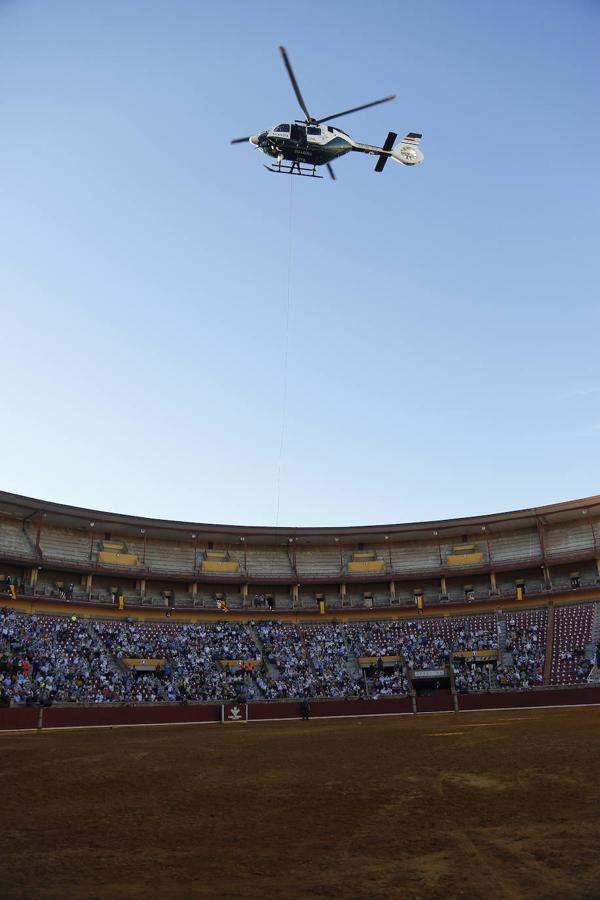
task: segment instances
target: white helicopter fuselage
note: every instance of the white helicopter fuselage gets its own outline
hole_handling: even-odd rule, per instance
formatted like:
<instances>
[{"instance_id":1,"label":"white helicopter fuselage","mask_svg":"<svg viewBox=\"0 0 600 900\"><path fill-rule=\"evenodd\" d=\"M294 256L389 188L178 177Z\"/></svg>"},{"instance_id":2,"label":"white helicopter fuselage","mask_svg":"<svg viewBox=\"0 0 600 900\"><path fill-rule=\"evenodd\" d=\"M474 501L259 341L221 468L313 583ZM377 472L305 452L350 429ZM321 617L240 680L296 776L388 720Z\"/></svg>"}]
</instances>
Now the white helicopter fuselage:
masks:
<instances>
[{"instance_id":1,"label":"white helicopter fuselage","mask_svg":"<svg viewBox=\"0 0 600 900\"><path fill-rule=\"evenodd\" d=\"M383 148L354 141L349 135L338 128L324 124L282 123L272 128L250 137L249 141L268 155L280 160L290 160L307 163L316 166L330 163L340 156L352 151L381 156L388 156L405 165L416 165L422 162L424 158L423 154L417 146L420 135L407 135L399 145L387 151Z\"/></svg>"}]
</instances>

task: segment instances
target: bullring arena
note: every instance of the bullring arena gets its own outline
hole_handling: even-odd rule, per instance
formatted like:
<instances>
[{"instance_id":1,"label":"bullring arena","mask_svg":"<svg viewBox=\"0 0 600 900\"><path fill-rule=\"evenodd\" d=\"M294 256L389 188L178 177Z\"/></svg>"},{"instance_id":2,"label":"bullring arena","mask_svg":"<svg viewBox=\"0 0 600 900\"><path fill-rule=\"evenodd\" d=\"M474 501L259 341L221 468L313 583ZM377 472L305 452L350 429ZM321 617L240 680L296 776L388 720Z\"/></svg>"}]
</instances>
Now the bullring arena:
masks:
<instances>
[{"instance_id":1,"label":"bullring arena","mask_svg":"<svg viewBox=\"0 0 600 900\"><path fill-rule=\"evenodd\" d=\"M66 506L2 492L0 499L0 649L4 794L1 891L5 897L296 897L556 897L596 897L600 892L598 774L599 765L600 497L483 517L359 528L257 528L153 520Z\"/></svg>"}]
</instances>

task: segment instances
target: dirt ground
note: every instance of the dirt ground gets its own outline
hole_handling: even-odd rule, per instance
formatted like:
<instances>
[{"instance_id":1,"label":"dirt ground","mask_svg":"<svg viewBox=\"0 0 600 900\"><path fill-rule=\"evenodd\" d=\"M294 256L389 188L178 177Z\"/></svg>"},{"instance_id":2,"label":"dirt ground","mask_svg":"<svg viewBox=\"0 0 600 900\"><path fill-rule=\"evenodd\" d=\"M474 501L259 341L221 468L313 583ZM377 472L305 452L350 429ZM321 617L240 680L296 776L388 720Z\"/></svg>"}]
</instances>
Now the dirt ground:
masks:
<instances>
[{"instance_id":1,"label":"dirt ground","mask_svg":"<svg viewBox=\"0 0 600 900\"><path fill-rule=\"evenodd\" d=\"M600 898L600 707L265 724L242 724L89 730L0 735L2 802L0 833L0 894L1 898L315 898L513 898Z\"/></svg>"}]
</instances>

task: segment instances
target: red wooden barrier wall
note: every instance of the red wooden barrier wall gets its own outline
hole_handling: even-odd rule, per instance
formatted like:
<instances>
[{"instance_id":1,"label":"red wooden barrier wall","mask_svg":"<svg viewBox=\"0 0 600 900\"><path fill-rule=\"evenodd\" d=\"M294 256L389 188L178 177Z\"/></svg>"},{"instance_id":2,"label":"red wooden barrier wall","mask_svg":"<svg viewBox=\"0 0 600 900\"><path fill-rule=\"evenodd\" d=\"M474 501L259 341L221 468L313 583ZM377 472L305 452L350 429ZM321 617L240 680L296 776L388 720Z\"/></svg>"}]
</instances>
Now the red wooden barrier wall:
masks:
<instances>
[{"instance_id":1,"label":"red wooden barrier wall","mask_svg":"<svg viewBox=\"0 0 600 900\"><path fill-rule=\"evenodd\" d=\"M473 710L551 706L589 704L600 704L600 688L592 687L582 688L558 688L554 690L514 692L471 694L458 694L458 704L460 710Z\"/></svg>"},{"instance_id":2,"label":"red wooden barrier wall","mask_svg":"<svg viewBox=\"0 0 600 900\"><path fill-rule=\"evenodd\" d=\"M121 706L105 704L92 706L54 706L43 709L43 728L50 728L219 722L221 717L221 704L206 704L139 706ZM464 711L473 710L589 704L600 704L600 687L584 687L540 691L472 694L458 694L459 709ZM363 716L408 713L413 711L411 697L372 700L311 700L311 718L323 718L338 716ZM296 701L279 702L257 702L248 704L248 721L300 718L302 705ZM38 726L39 707L9 709L0 707L0 731L34 729ZM453 711L453 698L450 691L440 690L431 695L416 698L417 712Z\"/></svg>"},{"instance_id":3,"label":"red wooden barrier wall","mask_svg":"<svg viewBox=\"0 0 600 900\"><path fill-rule=\"evenodd\" d=\"M33 729L37 728L39 712L39 708L35 707L26 707L24 708L0 708L0 731L7 730Z\"/></svg>"},{"instance_id":4,"label":"red wooden barrier wall","mask_svg":"<svg viewBox=\"0 0 600 900\"><path fill-rule=\"evenodd\" d=\"M428 712L453 711L454 707L453 702L453 698L450 690L438 690L431 695L425 696L417 696L416 700L417 712Z\"/></svg>"},{"instance_id":5,"label":"red wooden barrier wall","mask_svg":"<svg viewBox=\"0 0 600 900\"><path fill-rule=\"evenodd\" d=\"M44 709L43 728L101 726L169 724L196 722L220 722L220 705L205 705L125 706L115 706L106 704L89 707L61 707L55 706Z\"/></svg>"}]
</instances>

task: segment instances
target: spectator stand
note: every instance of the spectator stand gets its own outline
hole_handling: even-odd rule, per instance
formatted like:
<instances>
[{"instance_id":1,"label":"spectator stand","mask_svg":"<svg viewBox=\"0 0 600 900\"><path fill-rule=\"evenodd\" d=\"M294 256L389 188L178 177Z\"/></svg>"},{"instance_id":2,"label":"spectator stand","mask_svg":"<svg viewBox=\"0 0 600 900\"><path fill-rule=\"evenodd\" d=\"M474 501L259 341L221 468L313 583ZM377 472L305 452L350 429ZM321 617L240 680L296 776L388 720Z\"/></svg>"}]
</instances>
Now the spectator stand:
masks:
<instances>
[{"instance_id":1,"label":"spectator stand","mask_svg":"<svg viewBox=\"0 0 600 900\"><path fill-rule=\"evenodd\" d=\"M550 684L555 685L559 684L564 685L579 684L587 682L595 663L598 621L597 604L587 603L557 607L555 611L555 621L553 641Z\"/></svg>"}]
</instances>

